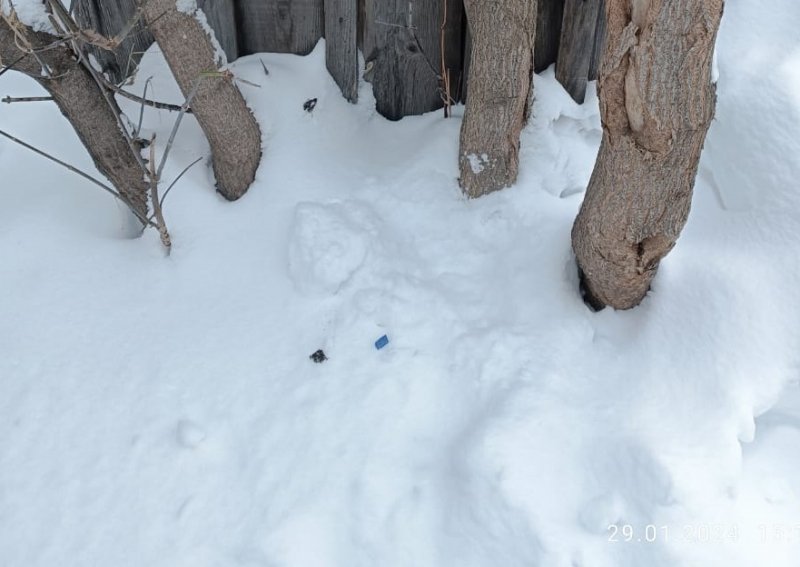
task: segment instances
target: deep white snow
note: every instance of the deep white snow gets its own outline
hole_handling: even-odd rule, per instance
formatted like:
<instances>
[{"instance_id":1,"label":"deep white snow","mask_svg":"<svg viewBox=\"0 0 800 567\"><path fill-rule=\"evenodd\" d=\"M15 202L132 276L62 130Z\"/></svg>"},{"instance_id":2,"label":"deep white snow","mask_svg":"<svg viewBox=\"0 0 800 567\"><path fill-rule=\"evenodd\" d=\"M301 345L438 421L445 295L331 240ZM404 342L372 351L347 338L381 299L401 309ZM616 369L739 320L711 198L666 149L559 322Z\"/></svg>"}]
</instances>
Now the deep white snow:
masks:
<instances>
[{"instance_id":1,"label":"deep white snow","mask_svg":"<svg viewBox=\"0 0 800 567\"><path fill-rule=\"evenodd\" d=\"M235 74L262 87L239 84L263 128L264 158L256 183L242 200L228 204L214 192L207 145L193 119L186 117L164 175L170 179L199 155L206 158L177 184L164 204L174 246L167 258L153 230L134 240L123 210L98 188L7 141L0 141L0 481L0 564L4 567L699 567L800 566L800 190L800 6L793 0L728 0L718 45L718 114L706 143L690 221L642 305L632 311L591 313L579 299L569 236L601 137L596 95L576 106L547 71L536 79L535 118L523 134L521 175L517 186L470 202L461 197L456 181L459 117L445 120L439 112L391 123L378 116L366 84L355 107L345 102L325 70L323 45L306 58L265 53L232 63ZM91 163L68 124L48 102L0 106L0 128L91 171ZM183 102L156 47L147 53L132 91L152 75L154 99ZM155 134L161 152L175 116L147 108L144 135ZM39 95L35 82L11 72L0 77L0 95ZM323 348L329 360L317 365L308 357ZM301 108L309 98L319 98L313 113ZM385 333L390 343L378 351L373 343ZM120 101L135 120L139 107Z\"/></svg>"}]
</instances>

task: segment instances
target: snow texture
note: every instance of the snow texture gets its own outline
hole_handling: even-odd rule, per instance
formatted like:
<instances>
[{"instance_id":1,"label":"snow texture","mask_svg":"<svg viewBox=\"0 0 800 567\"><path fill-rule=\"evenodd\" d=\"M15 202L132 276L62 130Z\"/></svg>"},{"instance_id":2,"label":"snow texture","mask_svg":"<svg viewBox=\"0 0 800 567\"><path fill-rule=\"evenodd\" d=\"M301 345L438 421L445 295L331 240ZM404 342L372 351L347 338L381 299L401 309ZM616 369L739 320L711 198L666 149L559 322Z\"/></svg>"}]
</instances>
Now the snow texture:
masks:
<instances>
[{"instance_id":1,"label":"snow texture","mask_svg":"<svg viewBox=\"0 0 800 567\"><path fill-rule=\"evenodd\" d=\"M244 198L231 204L216 195L210 165L192 168L163 204L175 246L166 258L153 231L131 240L128 215L97 188L7 141L0 141L0 424L0 565L7 567L219 567L798 567L800 468L800 254L800 60L796 32L800 8L795 0L728 0L718 43L719 108L705 147L689 222L641 306L631 311L591 313L580 300L569 235L600 143L601 129L593 86L584 105L574 104L548 70L535 78L534 118L523 133L518 185L476 200L465 200L457 186L459 121L436 113L390 122L378 116L367 84L349 105L325 71L324 43L306 57L264 53L233 62L232 72L264 87L242 90L263 129L266 151L255 183ZM92 163L55 107L39 103L0 108L2 128L90 172ZM163 176L168 181L209 149L194 118L186 116ZM134 92L152 75L152 97L181 104L183 99L156 47L144 56ZM147 107L142 137L167 140L175 116ZM0 77L1 91L16 96L39 95L42 90L28 77L9 72ZM319 99L313 115L301 108L310 97ZM328 356L320 365L308 359L319 348ZM374 341L385 334L392 342L378 351ZM119 100L131 117L140 106Z\"/></svg>"},{"instance_id":2,"label":"snow texture","mask_svg":"<svg viewBox=\"0 0 800 567\"><path fill-rule=\"evenodd\" d=\"M8 16L13 12L19 20L21 22L37 32L45 32L55 34L55 31L50 21L46 8L46 2L42 0L5 0L0 0L0 8L4 14Z\"/></svg>"},{"instance_id":3,"label":"snow texture","mask_svg":"<svg viewBox=\"0 0 800 567\"><path fill-rule=\"evenodd\" d=\"M466 156L471 168L472 172L477 175L484 171L485 167L489 162L489 158L486 153L482 153L480 156L476 154L471 153Z\"/></svg>"},{"instance_id":4,"label":"snow texture","mask_svg":"<svg viewBox=\"0 0 800 567\"><path fill-rule=\"evenodd\" d=\"M197 5L196 0L176 0L176 9L180 12L188 14L194 14L198 9Z\"/></svg>"}]
</instances>

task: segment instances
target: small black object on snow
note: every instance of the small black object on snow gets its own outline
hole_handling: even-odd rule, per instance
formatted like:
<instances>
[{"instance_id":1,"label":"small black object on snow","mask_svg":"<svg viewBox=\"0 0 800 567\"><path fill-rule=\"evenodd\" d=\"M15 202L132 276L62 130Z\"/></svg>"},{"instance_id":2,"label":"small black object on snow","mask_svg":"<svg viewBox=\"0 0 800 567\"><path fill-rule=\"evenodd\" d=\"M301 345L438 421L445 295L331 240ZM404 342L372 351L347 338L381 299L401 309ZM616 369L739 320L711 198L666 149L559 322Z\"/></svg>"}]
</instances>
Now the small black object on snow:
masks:
<instances>
[{"instance_id":1,"label":"small black object on snow","mask_svg":"<svg viewBox=\"0 0 800 567\"><path fill-rule=\"evenodd\" d=\"M307 100L303 105L303 109L309 113L313 111L317 103L318 98L314 98Z\"/></svg>"},{"instance_id":2,"label":"small black object on snow","mask_svg":"<svg viewBox=\"0 0 800 567\"><path fill-rule=\"evenodd\" d=\"M315 352L308 357L314 362L317 363L321 363L328 359L327 358L327 357L323 351L323 350L320 349Z\"/></svg>"},{"instance_id":3,"label":"small black object on snow","mask_svg":"<svg viewBox=\"0 0 800 567\"><path fill-rule=\"evenodd\" d=\"M264 71L265 75L269 76L269 71L263 60L260 59L261 64Z\"/></svg>"}]
</instances>

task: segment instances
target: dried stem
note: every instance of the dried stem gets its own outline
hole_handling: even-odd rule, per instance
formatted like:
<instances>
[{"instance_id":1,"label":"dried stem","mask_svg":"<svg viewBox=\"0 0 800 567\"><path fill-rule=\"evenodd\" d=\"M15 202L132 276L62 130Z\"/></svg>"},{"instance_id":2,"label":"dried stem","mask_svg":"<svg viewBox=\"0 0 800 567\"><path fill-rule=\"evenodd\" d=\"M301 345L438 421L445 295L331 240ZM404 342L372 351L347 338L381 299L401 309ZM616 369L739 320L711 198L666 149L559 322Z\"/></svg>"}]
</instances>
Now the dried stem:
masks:
<instances>
[{"instance_id":1,"label":"dried stem","mask_svg":"<svg viewBox=\"0 0 800 567\"><path fill-rule=\"evenodd\" d=\"M150 160L149 164L150 180L150 192L151 202L153 209L153 214L160 237L161 241L169 255L171 248L171 239L164 219L160 201L158 195L158 183L159 175L156 171L155 164L155 141L156 137L154 133L150 140Z\"/></svg>"},{"instance_id":2,"label":"dried stem","mask_svg":"<svg viewBox=\"0 0 800 567\"><path fill-rule=\"evenodd\" d=\"M450 108L452 103L452 99L450 93L450 73L446 66L445 53L446 44L445 39L445 31L447 23L447 0L443 0L443 16L440 28L440 44L441 66L441 77L440 77L444 106L444 117L447 118L450 116Z\"/></svg>"},{"instance_id":3,"label":"dried stem","mask_svg":"<svg viewBox=\"0 0 800 567\"><path fill-rule=\"evenodd\" d=\"M1 101L8 104L20 102L36 102L53 101L53 97L49 96L27 97L17 97L5 96Z\"/></svg>"}]
</instances>

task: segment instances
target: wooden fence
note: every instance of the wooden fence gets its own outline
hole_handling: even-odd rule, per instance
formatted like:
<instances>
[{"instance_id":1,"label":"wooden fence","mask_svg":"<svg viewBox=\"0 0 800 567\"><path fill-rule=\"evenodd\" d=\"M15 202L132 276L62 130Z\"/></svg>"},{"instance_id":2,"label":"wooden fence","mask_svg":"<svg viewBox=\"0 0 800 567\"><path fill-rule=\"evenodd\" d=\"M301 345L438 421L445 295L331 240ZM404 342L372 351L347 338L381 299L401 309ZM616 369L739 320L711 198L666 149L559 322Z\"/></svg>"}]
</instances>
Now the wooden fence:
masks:
<instances>
[{"instance_id":1,"label":"wooden fence","mask_svg":"<svg viewBox=\"0 0 800 567\"><path fill-rule=\"evenodd\" d=\"M325 36L327 67L347 99L355 102L360 79L371 83L379 112L391 120L443 108L446 99L463 102L467 96L470 38L462 0L197 0L230 61L250 53L267 52L306 54ZM537 73L556 62L556 76L576 101L583 102L587 82L597 77L605 26L603 0L539 0L535 52L535 66ZM137 0L77 0L77 15L82 24L108 36L114 36L134 14ZM115 52L96 52L100 64L120 82L132 72L140 54L153 42L150 34L140 24ZM359 65L358 50L363 54L364 66Z\"/></svg>"}]
</instances>

